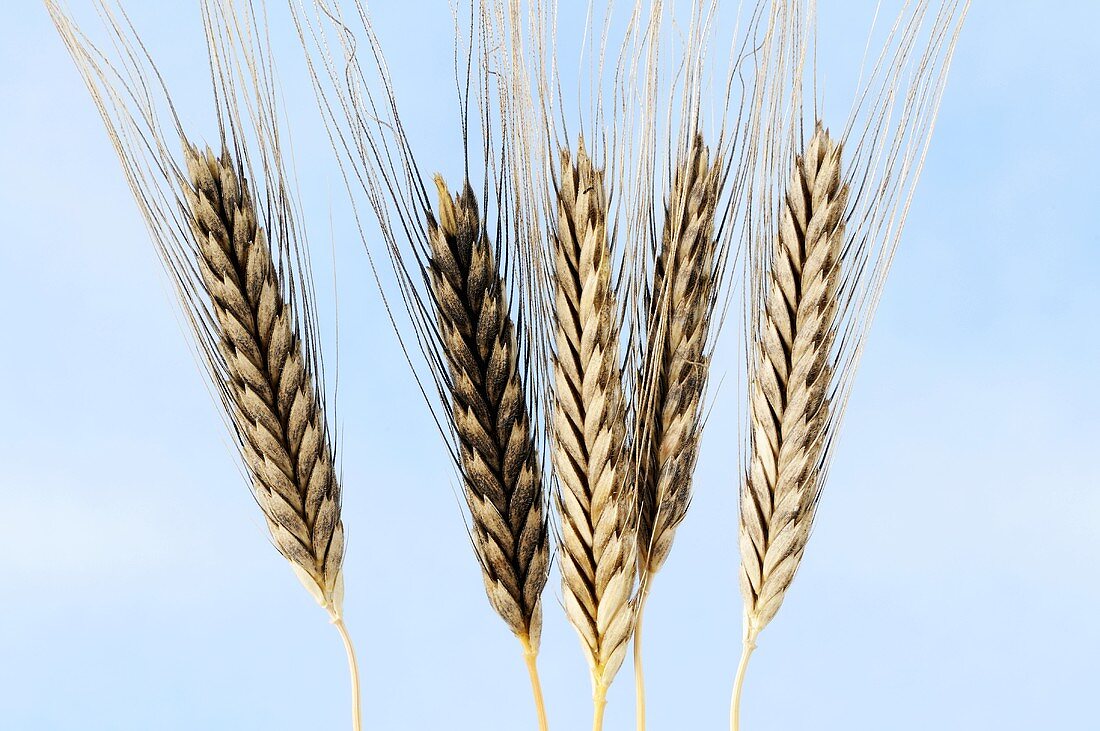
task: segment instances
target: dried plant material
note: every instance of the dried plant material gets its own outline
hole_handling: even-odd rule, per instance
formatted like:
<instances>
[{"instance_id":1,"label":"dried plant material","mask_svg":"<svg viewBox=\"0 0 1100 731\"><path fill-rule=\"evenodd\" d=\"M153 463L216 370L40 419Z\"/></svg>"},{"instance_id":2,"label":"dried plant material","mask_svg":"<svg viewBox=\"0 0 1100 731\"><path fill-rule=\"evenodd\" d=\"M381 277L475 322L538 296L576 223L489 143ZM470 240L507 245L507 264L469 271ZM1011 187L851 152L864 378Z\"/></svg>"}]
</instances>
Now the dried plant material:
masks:
<instances>
[{"instance_id":1,"label":"dried plant material","mask_svg":"<svg viewBox=\"0 0 1100 731\"><path fill-rule=\"evenodd\" d=\"M709 368L708 340L716 285L714 220L718 183L717 168L711 164L701 136L695 136L688 158L679 165L674 177L663 230L662 245L654 272L653 297L647 328L647 350L639 395L638 462L638 554L643 592L669 555L676 530L688 511L703 419L702 404Z\"/></svg>"},{"instance_id":2,"label":"dried plant material","mask_svg":"<svg viewBox=\"0 0 1100 731\"><path fill-rule=\"evenodd\" d=\"M747 640L751 643L776 613L805 549L822 483L821 463L828 436L830 384L837 365L833 360L832 348L837 329L838 299L845 228L843 218L849 190L840 177L841 148L820 125L803 155L797 158L783 208L771 267L766 306L760 311L762 339L756 344L758 364L750 395L751 463L741 494L740 548L741 558L741 589L746 604Z\"/></svg>"},{"instance_id":3,"label":"dried plant material","mask_svg":"<svg viewBox=\"0 0 1100 731\"><path fill-rule=\"evenodd\" d=\"M441 176L435 179L439 194L438 220L429 214L428 233L432 256L429 267L441 339L450 375L453 418L461 449L460 462L472 521L471 532L491 605L522 642L537 651L541 629L541 596L549 570L548 532L544 515L540 468L519 370L514 329L491 247L481 222L474 194L467 182L462 192L452 198Z\"/></svg>"},{"instance_id":4,"label":"dried plant material","mask_svg":"<svg viewBox=\"0 0 1100 731\"><path fill-rule=\"evenodd\" d=\"M186 142L183 149L189 179L183 190L188 207L187 216L198 254L196 263L216 321L218 387L226 393L232 408L228 415L238 435L242 455L253 479L253 494L263 512L275 546L291 564L302 583L335 620L342 618L344 531L340 516L340 490L320 398L302 348L292 310L281 293L288 290L280 280L249 184L226 149L217 157Z\"/></svg>"},{"instance_id":5,"label":"dried plant material","mask_svg":"<svg viewBox=\"0 0 1100 731\"><path fill-rule=\"evenodd\" d=\"M391 311L395 331L462 480L469 509L467 523L491 604L521 641L541 729L548 727L536 663L541 627L541 593L548 578L550 552L543 464L549 393L549 305L544 301L546 277L538 250L545 245L544 213L552 206L544 148L538 144L533 85L516 46L522 31L517 5L505 0L476 0L454 17L457 46L455 77L462 105L455 112L454 145L464 153L463 188L453 197L437 178L438 198L430 192L400 114L401 109L378 36L360 2L351 11L333 0L291 4L319 104L354 204L373 213L379 231L359 231L372 262L384 253L396 276L393 283L377 280L387 306L400 301L401 312Z\"/></svg>"},{"instance_id":6,"label":"dried plant material","mask_svg":"<svg viewBox=\"0 0 1100 731\"><path fill-rule=\"evenodd\" d=\"M98 49L53 0L45 0L49 12L95 102L192 333L193 344L250 477L252 492L263 514L273 543L305 586L328 613L344 642L351 675L354 729L361 728L358 669L342 610L345 540L333 437L328 425L322 363L306 244L296 219L293 184L289 178L279 131L281 124L271 52L251 3L241 7L232 0L203 0L201 7L221 154L191 144L157 67L125 13L108 0L96 3L108 31L111 56Z\"/></svg>"},{"instance_id":7,"label":"dried plant material","mask_svg":"<svg viewBox=\"0 0 1100 731\"><path fill-rule=\"evenodd\" d=\"M734 681L730 713L730 729L738 730L740 698L748 663L761 631L773 620L789 590L807 544L867 332L884 285L929 144L952 56L969 4L963 0L945 0L940 3L903 4L894 23L883 31L882 49L865 75L843 133L833 138L814 117L814 133L806 140L802 95L812 76L806 73L807 60L814 57L815 17L813 3L783 2L773 5L778 41L768 51L779 58L767 121L766 155L760 157L749 229L746 312L749 429L743 445L739 532L743 605L743 650Z\"/></svg>"},{"instance_id":8,"label":"dried plant material","mask_svg":"<svg viewBox=\"0 0 1100 731\"><path fill-rule=\"evenodd\" d=\"M635 456L637 467L637 546L639 582L634 643L634 656L638 730L645 729L644 686L641 651L644 610L653 579L669 555L677 528L685 518L690 503L693 478L703 423L702 401L709 372L711 327L721 263L716 253L715 215L722 167L711 162L701 136L694 135L686 158L676 166L666 210L660 249L656 261L645 333L645 352L636 392Z\"/></svg>"},{"instance_id":9,"label":"dried plant material","mask_svg":"<svg viewBox=\"0 0 1100 731\"><path fill-rule=\"evenodd\" d=\"M636 573L634 507L619 356L619 322L612 285L612 264L603 173L594 167L581 140L575 164L568 150L561 153L561 177L558 187L558 224L554 242L555 339L553 460L558 481L557 502L561 534L560 560L565 612L579 635L591 670L597 724L601 724L606 693L625 656L633 625L632 595Z\"/></svg>"}]
</instances>

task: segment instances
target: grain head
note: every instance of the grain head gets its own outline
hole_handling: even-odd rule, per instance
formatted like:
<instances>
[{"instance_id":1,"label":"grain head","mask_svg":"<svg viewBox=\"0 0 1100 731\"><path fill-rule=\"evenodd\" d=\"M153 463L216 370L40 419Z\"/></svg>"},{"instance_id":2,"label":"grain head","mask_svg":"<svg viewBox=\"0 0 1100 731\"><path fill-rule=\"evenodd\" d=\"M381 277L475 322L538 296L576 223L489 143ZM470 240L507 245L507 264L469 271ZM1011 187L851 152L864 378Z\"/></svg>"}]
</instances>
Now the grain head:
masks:
<instances>
[{"instance_id":1,"label":"grain head","mask_svg":"<svg viewBox=\"0 0 1100 731\"><path fill-rule=\"evenodd\" d=\"M832 347L837 330L845 209L849 188L841 180L841 147L820 124L803 154L796 159L780 217L769 273L765 306L759 310L759 340L755 343L757 364L750 390L750 464L740 495L741 590L745 604L747 636L754 637L775 615L794 576L809 536L823 477L823 457L828 437L830 394L837 365Z\"/></svg>"},{"instance_id":2,"label":"grain head","mask_svg":"<svg viewBox=\"0 0 1100 731\"><path fill-rule=\"evenodd\" d=\"M655 265L651 302L647 321L645 362L637 394L638 423L636 436L638 507L638 561L644 587L668 557L676 531L688 509L703 420L702 404L709 368L708 338L712 321L716 282L714 222L719 183L718 169L710 160L701 136L696 135L687 156L676 168L666 212L659 254Z\"/></svg>"},{"instance_id":3,"label":"grain head","mask_svg":"<svg viewBox=\"0 0 1100 731\"><path fill-rule=\"evenodd\" d=\"M626 436L625 408L619 358L619 319L612 284L612 257L603 171L595 168L581 141L575 163L567 149L561 152L561 176L557 190L558 218L554 241L555 328L553 461L558 481L557 504L561 527L560 565L566 614L581 638L597 693L609 687L625 656L633 622L632 594L635 576L634 498Z\"/></svg>"},{"instance_id":4,"label":"grain head","mask_svg":"<svg viewBox=\"0 0 1100 731\"><path fill-rule=\"evenodd\" d=\"M340 492L320 396L301 345L293 310L285 299L286 284L281 281L248 181L227 149L219 156L185 142L184 153L188 178L183 190L201 281L214 317L217 347L214 370L220 377L219 390L224 394L243 457L252 478L254 496L265 517L273 542L314 596L336 620L341 614L344 533L340 515Z\"/></svg>"},{"instance_id":5,"label":"grain head","mask_svg":"<svg viewBox=\"0 0 1100 731\"><path fill-rule=\"evenodd\" d=\"M342 611L344 536L333 436L328 426L322 359L306 241L298 225L293 183L288 174L281 138L281 106L273 91L279 87L259 16L231 0L205 0L199 5L203 24L194 37L206 41L220 155L191 143L164 78L124 10L109 0L94 3L109 37L100 49L55 1L47 0L47 8L99 111L134 198L180 304L193 346L247 471L250 485L274 544L309 591L328 612L347 652L352 685L353 726L360 729L358 669Z\"/></svg>"},{"instance_id":6,"label":"grain head","mask_svg":"<svg viewBox=\"0 0 1100 731\"><path fill-rule=\"evenodd\" d=\"M468 183L453 198L441 177L434 179L439 193L438 218L428 213L427 227L431 253L429 272L443 354L450 376L451 414L460 449L459 460L471 522L471 533L490 603L518 638L537 648L541 629L541 596L549 570L548 530L545 517L541 472L521 376L514 328L494 253L480 219L476 199Z\"/></svg>"}]
</instances>

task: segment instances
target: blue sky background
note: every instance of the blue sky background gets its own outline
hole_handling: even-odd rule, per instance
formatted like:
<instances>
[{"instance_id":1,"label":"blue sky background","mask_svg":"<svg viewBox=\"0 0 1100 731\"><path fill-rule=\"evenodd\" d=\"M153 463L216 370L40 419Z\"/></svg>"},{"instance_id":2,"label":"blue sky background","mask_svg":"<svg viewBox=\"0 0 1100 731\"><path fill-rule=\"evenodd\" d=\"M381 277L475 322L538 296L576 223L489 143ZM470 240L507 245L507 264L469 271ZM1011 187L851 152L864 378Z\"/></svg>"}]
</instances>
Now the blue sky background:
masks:
<instances>
[{"instance_id":1,"label":"blue sky background","mask_svg":"<svg viewBox=\"0 0 1100 731\"><path fill-rule=\"evenodd\" d=\"M1100 191L1091 162L1100 131L1096 61L1100 5L1068 1L976 3L962 37L928 162L861 366L813 539L784 608L762 636L747 679L743 718L746 731L809 729L1100 729L1095 697L1100 674L1100 496L1097 457L1100 440L1100 236L1092 219ZM42 6L20 1L6 5L0 25L0 312L4 313L0 434L0 728L16 730L346 729L347 681L339 638L270 545L176 318L176 307L96 113ZM518 645L488 607L458 512L452 470L368 280L367 261L346 223L346 198L292 54L281 67L295 131L296 157L331 343L332 248L335 252L340 302L339 405L348 532L346 618L358 641L364 675L366 728L491 731L535 728ZM698 470L695 502L649 603L646 644L650 728L723 729L740 634L735 543L738 426L732 377L718 394ZM452 24L445 2L407 2L374 9L397 85L425 159L457 166L457 149L442 133L455 110L437 69L450 69ZM133 2L127 3L181 101L204 98L198 15L191 3ZM587 728L590 713L587 671L551 581L541 663L553 729ZM862 48L874 3L822 2L823 74L832 79L856 73L841 61ZM607 729L632 729L633 692L628 662L611 692ZM717 375L737 373L733 337L715 360Z\"/></svg>"}]
</instances>

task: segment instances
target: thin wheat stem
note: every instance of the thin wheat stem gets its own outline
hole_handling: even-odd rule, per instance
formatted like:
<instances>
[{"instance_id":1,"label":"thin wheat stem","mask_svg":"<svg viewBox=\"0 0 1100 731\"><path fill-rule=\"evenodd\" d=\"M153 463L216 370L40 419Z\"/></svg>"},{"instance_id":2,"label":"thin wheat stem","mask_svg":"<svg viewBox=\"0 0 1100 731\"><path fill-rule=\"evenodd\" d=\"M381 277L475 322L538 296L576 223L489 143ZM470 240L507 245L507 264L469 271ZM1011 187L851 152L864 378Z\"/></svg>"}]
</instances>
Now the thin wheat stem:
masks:
<instances>
[{"instance_id":1,"label":"thin wheat stem","mask_svg":"<svg viewBox=\"0 0 1100 731\"><path fill-rule=\"evenodd\" d=\"M593 701L593 731L602 731L606 705L606 698L608 687L602 684L596 684L594 688Z\"/></svg>"},{"instance_id":2,"label":"thin wheat stem","mask_svg":"<svg viewBox=\"0 0 1100 731\"><path fill-rule=\"evenodd\" d=\"M537 664L538 651L533 647L529 641L520 638L524 649L524 658L530 679L540 731L548 731L548 723Z\"/></svg>"},{"instance_id":3,"label":"thin wheat stem","mask_svg":"<svg viewBox=\"0 0 1100 731\"><path fill-rule=\"evenodd\" d=\"M362 731L361 712L361 695L359 670L353 643L345 624L342 618L338 618L333 623L339 633L347 655L351 683L352 697L352 715L353 731Z\"/></svg>"},{"instance_id":4,"label":"thin wheat stem","mask_svg":"<svg viewBox=\"0 0 1100 731\"><path fill-rule=\"evenodd\" d=\"M740 723L740 703L743 685L749 661L753 651L756 647L756 634L746 634L743 644L743 649L735 677L731 700L730 717L730 731L739 731Z\"/></svg>"},{"instance_id":5,"label":"thin wheat stem","mask_svg":"<svg viewBox=\"0 0 1100 731\"><path fill-rule=\"evenodd\" d=\"M633 639L633 657L636 699L635 698L636 714L636 731L646 731L646 706L645 685L642 654L642 626L646 601L648 597L648 581L644 580L639 592L637 601Z\"/></svg>"}]
</instances>

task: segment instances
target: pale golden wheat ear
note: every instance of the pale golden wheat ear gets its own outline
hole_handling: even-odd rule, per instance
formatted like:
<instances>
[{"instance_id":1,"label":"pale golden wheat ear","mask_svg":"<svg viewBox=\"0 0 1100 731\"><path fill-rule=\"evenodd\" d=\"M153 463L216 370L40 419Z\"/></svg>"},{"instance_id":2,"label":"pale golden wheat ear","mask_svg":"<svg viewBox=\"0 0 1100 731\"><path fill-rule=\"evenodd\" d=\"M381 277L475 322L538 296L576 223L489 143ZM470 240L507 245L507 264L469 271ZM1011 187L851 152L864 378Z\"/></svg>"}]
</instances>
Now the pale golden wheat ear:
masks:
<instances>
[{"instance_id":1,"label":"pale golden wheat ear","mask_svg":"<svg viewBox=\"0 0 1100 731\"><path fill-rule=\"evenodd\" d=\"M823 455L829 435L831 389L837 365L833 345L838 326L841 261L845 230L843 220L849 189L841 180L841 147L820 124L803 154L796 159L779 220L779 227L770 263L765 306L759 310L755 376L750 386L750 466L740 493L739 539L741 560L740 585L745 604L745 643L751 648L760 630L774 617L799 564L808 539L824 475Z\"/></svg>"},{"instance_id":2,"label":"pale golden wheat ear","mask_svg":"<svg viewBox=\"0 0 1100 731\"><path fill-rule=\"evenodd\" d=\"M241 11L231 0L205 0L201 7L213 89L211 99L220 137L219 155L189 142L161 76L124 13L106 1L98 4L116 56L104 56L56 4L48 0L46 5L98 108L133 194L177 294L197 352L248 473L252 493L263 514L273 543L334 623L347 651L352 684L354 729L361 729L358 668L343 616L343 565L345 540L333 437L330 431L306 243L300 232L278 132L280 121L269 48L261 44L259 18L250 7Z\"/></svg>"},{"instance_id":3,"label":"pale golden wheat ear","mask_svg":"<svg viewBox=\"0 0 1100 731\"><path fill-rule=\"evenodd\" d=\"M431 256L428 267L443 353L450 376L451 415L460 446L459 462L471 519L471 533L490 603L520 640L531 658L537 653L541 629L541 596L549 572L549 550L540 465L520 370L515 332L494 254L479 215L476 199L468 183L458 195L451 197L441 176L435 179L439 194L438 217L426 214Z\"/></svg>"},{"instance_id":4,"label":"pale golden wheat ear","mask_svg":"<svg viewBox=\"0 0 1100 731\"><path fill-rule=\"evenodd\" d=\"M894 23L882 32L882 49L869 68L861 71L861 83L844 131L834 137L814 118L812 134L804 134L803 89L813 78L805 62L814 57L815 19L813 2L776 2L779 71L769 92L766 150L755 173L747 264L746 313L749 429L743 447L739 521L740 585L743 602L743 646L733 685L729 726L736 731L740 723L740 699L748 662L762 630L773 620L787 594L806 549L866 335L885 282L929 144L952 56L969 4L965 2L903 4Z\"/></svg>"},{"instance_id":5,"label":"pale golden wheat ear","mask_svg":"<svg viewBox=\"0 0 1100 731\"><path fill-rule=\"evenodd\" d=\"M633 626L632 595L636 573L633 483L631 478L620 360L620 323L612 283L612 254L608 226L608 209L603 172L595 168L581 140L575 163L567 149L561 152L561 176L557 186L558 210L557 231L553 234L555 323L553 459L558 485L556 496L561 534L560 557L565 613L579 635L590 668L595 704L594 728L601 728L607 691L624 659Z\"/></svg>"}]
</instances>

